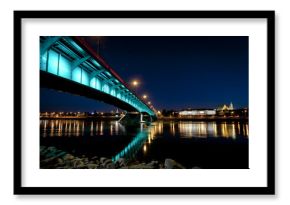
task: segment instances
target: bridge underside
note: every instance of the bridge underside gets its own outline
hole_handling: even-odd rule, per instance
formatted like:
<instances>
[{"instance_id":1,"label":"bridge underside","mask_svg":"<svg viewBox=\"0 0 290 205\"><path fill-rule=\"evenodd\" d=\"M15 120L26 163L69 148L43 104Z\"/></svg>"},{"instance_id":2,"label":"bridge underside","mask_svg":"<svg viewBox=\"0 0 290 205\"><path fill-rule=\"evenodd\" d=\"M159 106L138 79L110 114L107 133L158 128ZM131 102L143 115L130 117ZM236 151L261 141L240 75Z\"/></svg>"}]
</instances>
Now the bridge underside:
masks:
<instances>
[{"instance_id":1,"label":"bridge underside","mask_svg":"<svg viewBox=\"0 0 290 205\"><path fill-rule=\"evenodd\" d=\"M40 71L40 86L43 87L53 89L60 91L66 92L77 95L86 97L92 99L104 102L108 104L112 105L124 110L131 112L138 112L138 110L131 106L127 103L113 96L112 96L100 91L70 80L59 77L58 76L44 71Z\"/></svg>"}]
</instances>

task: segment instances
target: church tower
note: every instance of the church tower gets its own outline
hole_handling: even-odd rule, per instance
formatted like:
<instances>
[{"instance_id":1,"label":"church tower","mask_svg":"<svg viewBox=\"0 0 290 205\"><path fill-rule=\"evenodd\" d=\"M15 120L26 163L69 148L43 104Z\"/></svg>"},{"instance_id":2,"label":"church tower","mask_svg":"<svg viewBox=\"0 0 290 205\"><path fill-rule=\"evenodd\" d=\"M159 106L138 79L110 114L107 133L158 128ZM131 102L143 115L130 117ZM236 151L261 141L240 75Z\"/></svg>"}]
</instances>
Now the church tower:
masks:
<instances>
[{"instance_id":1,"label":"church tower","mask_svg":"<svg viewBox=\"0 0 290 205\"><path fill-rule=\"evenodd\" d=\"M229 106L229 110L234 110L233 103L231 102Z\"/></svg>"}]
</instances>

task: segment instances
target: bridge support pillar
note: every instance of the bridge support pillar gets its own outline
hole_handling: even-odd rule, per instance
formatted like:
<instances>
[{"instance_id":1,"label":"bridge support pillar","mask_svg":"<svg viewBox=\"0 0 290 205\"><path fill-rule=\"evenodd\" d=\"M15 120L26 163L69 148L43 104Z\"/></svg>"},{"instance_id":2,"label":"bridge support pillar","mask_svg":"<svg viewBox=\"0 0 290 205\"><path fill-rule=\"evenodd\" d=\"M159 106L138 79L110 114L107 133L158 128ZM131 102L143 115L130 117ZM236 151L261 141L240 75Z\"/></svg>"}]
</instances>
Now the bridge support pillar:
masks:
<instances>
[{"instance_id":1,"label":"bridge support pillar","mask_svg":"<svg viewBox=\"0 0 290 205\"><path fill-rule=\"evenodd\" d=\"M143 131L145 123L144 125L144 123L140 123L140 131Z\"/></svg>"},{"instance_id":2,"label":"bridge support pillar","mask_svg":"<svg viewBox=\"0 0 290 205\"><path fill-rule=\"evenodd\" d=\"M144 114L140 113L140 121L141 123L144 122L146 121L143 121L143 115Z\"/></svg>"},{"instance_id":3,"label":"bridge support pillar","mask_svg":"<svg viewBox=\"0 0 290 205\"><path fill-rule=\"evenodd\" d=\"M122 117L119 119L119 122L126 124L134 125L135 123L135 125L139 124L143 124L147 122L152 122L152 119L150 115L149 118L146 114L139 112L126 112L126 114Z\"/></svg>"}]
</instances>

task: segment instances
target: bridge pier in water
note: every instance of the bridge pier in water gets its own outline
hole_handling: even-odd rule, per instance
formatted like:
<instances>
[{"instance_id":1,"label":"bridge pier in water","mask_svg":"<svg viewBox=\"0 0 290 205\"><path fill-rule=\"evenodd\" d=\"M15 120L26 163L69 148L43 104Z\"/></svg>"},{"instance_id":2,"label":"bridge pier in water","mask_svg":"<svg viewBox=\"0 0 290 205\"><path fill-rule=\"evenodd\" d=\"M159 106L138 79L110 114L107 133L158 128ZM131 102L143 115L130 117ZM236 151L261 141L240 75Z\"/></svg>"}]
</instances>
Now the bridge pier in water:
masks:
<instances>
[{"instance_id":1,"label":"bridge pier in water","mask_svg":"<svg viewBox=\"0 0 290 205\"><path fill-rule=\"evenodd\" d=\"M144 120L143 122L143 115L144 114L140 113L140 123L145 122Z\"/></svg>"},{"instance_id":2,"label":"bridge pier in water","mask_svg":"<svg viewBox=\"0 0 290 205\"><path fill-rule=\"evenodd\" d=\"M142 113L143 112L128 112L118 121L120 122L127 125L136 125L142 123L149 123L153 121L152 117L150 115Z\"/></svg>"}]
</instances>

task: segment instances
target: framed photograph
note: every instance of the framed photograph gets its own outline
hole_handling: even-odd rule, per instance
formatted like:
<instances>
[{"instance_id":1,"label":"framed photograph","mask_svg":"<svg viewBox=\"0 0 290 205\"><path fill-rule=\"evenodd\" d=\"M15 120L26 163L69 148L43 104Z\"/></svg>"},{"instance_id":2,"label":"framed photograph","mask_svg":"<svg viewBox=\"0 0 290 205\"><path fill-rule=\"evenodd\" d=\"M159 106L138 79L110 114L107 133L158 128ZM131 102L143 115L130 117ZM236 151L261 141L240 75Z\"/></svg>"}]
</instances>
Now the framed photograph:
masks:
<instances>
[{"instance_id":1,"label":"framed photograph","mask_svg":"<svg viewBox=\"0 0 290 205\"><path fill-rule=\"evenodd\" d=\"M275 11L14 11L14 194L197 194L275 194L275 118L275 85L274 81L275 77Z\"/></svg>"}]
</instances>

